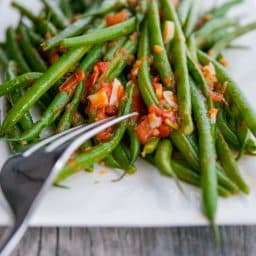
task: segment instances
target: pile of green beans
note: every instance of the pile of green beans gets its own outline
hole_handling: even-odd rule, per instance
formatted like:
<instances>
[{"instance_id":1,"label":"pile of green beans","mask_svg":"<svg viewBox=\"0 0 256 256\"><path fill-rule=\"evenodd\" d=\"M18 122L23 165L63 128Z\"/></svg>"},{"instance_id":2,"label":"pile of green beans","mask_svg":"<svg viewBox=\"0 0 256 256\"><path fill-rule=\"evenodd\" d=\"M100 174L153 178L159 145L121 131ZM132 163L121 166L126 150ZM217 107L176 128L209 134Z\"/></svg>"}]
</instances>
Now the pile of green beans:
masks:
<instances>
[{"instance_id":1,"label":"pile of green beans","mask_svg":"<svg viewBox=\"0 0 256 256\"><path fill-rule=\"evenodd\" d=\"M240 171L237 163L243 154L256 155L256 114L237 84L227 71L224 57L225 49L229 47L235 39L256 29L256 21L243 25L241 18L227 18L228 12L244 1L240 0L227 0L223 5L215 7L200 15L198 1L180 0L177 6L171 0L133 1L119 0L115 1L99 0L87 5L87 1L60 0L56 1L42 0L42 9L38 15L18 2L13 1L12 6L20 12L20 20L17 27L8 27L6 31L6 41L0 43L0 66L5 74L5 80L0 86L0 96L6 96L7 112L0 129L1 137L7 140L13 153L18 152L42 139L42 133L47 128L59 133L80 124L87 124L109 116L127 114L133 111L139 112L139 117L122 123L98 136L84 143L56 179L56 185L81 170L92 171L94 164L103 164L111 168L123 169L124 175L136 172L136 160L140 156L154 165L164 176L185 182L201 189L203 210L216 232L216 215L218 208L218 197L230 197L240 193L249 194L250 188ZM91 99L103 90L108 90L108 103L103 106L92 105ZM122 98L116 103L111 103L114 87L118 80L122 88ZM37 121L32 120L31 108L39 108L41 115ZM176 115L174 124L162 116ZM149 120L155 116L159 118L152 124ZM147 122L148 126L144 126L140 134L139 127ZM166 100L167 95L172 95L172 102Z\"/></svg>"}]
</instances>

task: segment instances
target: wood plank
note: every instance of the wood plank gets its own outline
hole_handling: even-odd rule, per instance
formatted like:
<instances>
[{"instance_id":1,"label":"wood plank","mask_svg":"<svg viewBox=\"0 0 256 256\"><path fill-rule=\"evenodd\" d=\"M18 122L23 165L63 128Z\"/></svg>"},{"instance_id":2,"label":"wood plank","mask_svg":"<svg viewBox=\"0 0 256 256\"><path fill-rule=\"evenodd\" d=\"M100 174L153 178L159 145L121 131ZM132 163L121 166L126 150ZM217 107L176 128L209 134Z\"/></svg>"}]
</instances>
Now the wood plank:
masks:
<instances>
[{"instance_id":1,"label":"wood plank","mask_svg":"<svg viewBox=\"0 0 256 256\"><path fill-rule=\"evenodd\" d=\"M40 240L40 229L38 228L33 228L28 230L20 243L13 253L12 256L33 256L38 255Z\"/></svg>"},{"instance_id":2,"label":"wood plank","mask_svg":"<svg viewBox=\"0 0 256 256\"><path fill-rule=\"evenodd\" d=\"M157 255L162 256L170 256L174 255L185 256L211 256L215 255L226 256L256 256L256 226L248 227L221 227L222 243L222 248L217 251L211 229L207 227L173 228L111 228L33 228L28 231L12 255L13 256L81 256L85 255L100 256L153 256ZM3 233L3 227L0 231L1 236Z\"/></svg>"},{"instance_id":3,"label":"wood plank","mask_svg":"<svg viewBox=\"0 0 256 256\"><path fill-rule=\"evenodd\" d=\"M36 255L40 256L43 256L56 255L57 249L57 228L41 228L40 231L40 237L38 254Z\"/></svg>"}]
</instances>

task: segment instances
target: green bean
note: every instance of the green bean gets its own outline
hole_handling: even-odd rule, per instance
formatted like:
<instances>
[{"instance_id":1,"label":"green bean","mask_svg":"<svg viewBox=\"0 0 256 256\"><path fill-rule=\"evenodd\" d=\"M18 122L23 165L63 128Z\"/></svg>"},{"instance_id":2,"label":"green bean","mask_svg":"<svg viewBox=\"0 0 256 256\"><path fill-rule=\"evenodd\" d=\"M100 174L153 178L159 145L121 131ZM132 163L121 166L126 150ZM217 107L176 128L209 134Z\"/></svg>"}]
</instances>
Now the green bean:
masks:
<instances>
[{"instance_id":1,"label":"green bean","mask_svg":"<svg viewBox=\"0 0 256 256\"><path fill-rule=\"evenodd\" d=\"M250 137L250 132L246 124L241 117L237 116L235 120L236 124L236 130L238 138L240 142L241 147L240 148L238 155L236 158L237 161L240 160L244 153L245 153L247 144Z\"/></svg>"},{"instance_id":2,"label":"green bean","mask_svg":"<svg viewBox=\"0 0 256 256\"><path fill-rule=\"evenodd\" d=\"M139 32L139 26L143 21L145 18L146 13L147 15L148 7L148 1L146 0L140 0L136 6L136 17L138 25L137 31L138 30Z\"/></svg>"},{"instance_id":3,"label":"green bean","mask_svg":"<svg viewBox=\"0 0 256 256\"><path fill-rule=\"evenodd\" d=\"M77 1L73 1L71 2L73 14L74 13L84 12L92 2L88 1L80 0L75 0ZM98 0L94 1L98 3L99 2Z\"/></svg>"},{"instance_id":4,"label":"green bean","mask_svg":"<svg viewBox=\"0 0 256 256\"><path fill-rule=\"evenodd\" d=\"M83 153L83 152L87 152L92 148L93 144L92 139L91 140L87 140L87 141L83 143L79 149L79 151ZM74 126L76 126L75 124Z\"/></svg>"},{"instance_id":5,"label":"green bean","mask_svg":"<svg viewBox=\"0 0 256 256\"><path fill-rule=\"evenodd\" d=\"M23 53L30 66L33 70L34 71L41 72L45 72L47 69L47 65L35 48L33 46L28 35L25 27L24 27L21 23L18 28L19 39L19 43L23 51Z\"/></svg>"},{"instance_id":6,"label":"green bean","mask_svg":"<svg viewBox=\"0 0 256 256\"><path fill-rule=\"evenodd\" d=\"M251 46L239 44L231 44L226 48L230 49L239 50L250 50L253 48Z\"/></svg>"},{"instance_id":7,"label":"green bean","mask_svg":"<svg viewBox=\"0 0 256 256\"><path fill-rule=\"evenodd\" d=\"M129 137L130 143L129 147L130 151L130 165L133 165L137 159L140 153L140 143L137 137L133 126L129 126L127 129L127 132Z\"/></svg>"},{"instance_id":8,"label":"green bean","mask_svg":"<svg viewBox=\"0 0 256 256\"><path fill-rule=\"evenodd\" d=\"M208 85L206 80L201 70L198 65L195 61L191 55L189 51L187 51L187 59L188 67L190 74L196 83L200 88L207 101L207 105L209 110L213 107L213 103L209 95L208 89Z\"/></svg>"},{"instance_id":9,"label":"green bean","mask_svg":"<svg viewBox=\"0 0 256 256\"><path fill-rule=\"evenodd\" d=\"M248 127L256 137L256 114L253 108L254 107L251 107L243 93L239 88L238 86L233 80L227 73L225 69L216 61L200 51L199 50L198 55L199 59L201 63L201 64L206 65L210 62L214 65L216 72L217 77L220 83L225 84L226 82L227 86L227 89L225 95L229 97L239 111L239 112L243 117Z\"/></svg>"},{"instance_id":10,"label":"green bean","mask_svg":"<svg viewBox=\"0 0 256 256\"><path fill-rule=\"evenodd\" d=\"M38 104L41 109L41 110L45 111L50 104L52 100L51 96L48 94L44 94L40 99L38 102Z\"/></svg>"},{"instance_id":11,"label":"green bean","mask_svg":"<svg viewBox=\"0 0 256 256\"><path fill-rule=\"evenodd\" d=\"M19 142L8 142L8 143L11 153L15 153L20 152L23 150L24 146ZM16 124L10 132L10 136L14 136L16 137L20 136L21 132L18 126ZM6 106L7 110L11 108L11 104L10 106L9 102L6 102Z\"/></svg>"},{"instance_id":12,"label":"green bean","mask_svg":"<svg viewBox=\"0 0 256 256\"><path fill-rule=\"evenodd\" d=\"M216 146L217 150L219 159L222 164L225 171L232 181L236 183L240 190L247 194L249 194L250 189L241 176L236 162L229 148L220 131L218 129L217 134Z\"/></svg>"},{"instance_id":13,"label":"green bean","mask_svg":"<svg viewBox=\"0 0 256 256\"><path fill-rule=\"evenodd\" d=\"M80 19L72 24L71 24L65 29L60 32L60 33L46 41L41 44L42 47L44 51L51 49L55 47L64 39L69 37L78 35L85 31L88 26L92 20L92 18L91 17L87 17L89 18Z\"/></svg>"},{"instance_id":14,"label":"green bean","mask_svg":"<svg viewBox=\"0 0 256 256\"><path fill-rule=\"evenodd\" d=\"M138 58L141 62L138 73L138 86L141 93L141 95L144 101L147 106L153 105L157 105L158 104L158 100L153 88L150 75L150 69L149 60L150 56L149 49L149 45L148 30L146 22L143 26L140 37L139 42L138 54Z\"/></svg>"},{"instance_id":15,"label":"green bean","mask_svg":"<svg viewBox=\"0 0 256 256\"><path fill-rule=\"evenodd\" d=\"M185 23L183 29L184 29L184 33L188 38L191 35L194 30L195 29L198 17L198 10L199 5L200 5L198 0L194 0L191 5L190 10Z\"/></svg>"},{"instance_id":16,"label":"green bean","mask_svg":"<svg viewBox=\"0 0 256 256\"><path fill-rule=\"evenodd\" d=\"M189 14L190 9L191 5L191 0L183 0L179 2L181 3L180 4L178 9L178 13L180 21L183 27L183 25L184 25Z\"/></svg>"},{"instance_id":17,"label":"green bean","mask_svg":"<svg viewBox=\"0 0 256 256\"><path fill-rule=\"evenodd\" d=\"M32 43L36 46L40 45L44 40L43 37L40 37L42 36L34 31L33 30L33 29L28 27L25 25L27 32Z\"/></svg>"},{"instance_id":18,"label":"green bean","mask_svg":"<svg viewBox=\"0 0 256 256\"><path fill-rule=\"evenodd\" d=\"M241 26L237 28L234 29L236 30L229 32L231 33L227 33L224 38L216 43L210 50L210 55L214 57L218 55L220 53L226 48L227 48L230 43L237 38L248 33L249 32L256 29L256 22L253 22L244 26Z\"/></svg>"},{"instance_id":19,"label":"green bean","mask_svg":"<svg viewBox=\"0 0 256 256\"><path fill-rule=\"evenodd\" d=\"M159 12L158 3L156 0L152 0L149 5L148 16L148 25L150 40L151 47L153 52L154 60L154 65L159 74L160 77L163 83L166 87L173 87L174 83L173 74L164 45L161 30Z\"/></svg>"},{"instance_id":20,"label":"green bean","mask_svg":"<svg viewBox=\"0 0 256 256\"><path fill-rule=\"evenodd\" d=\"M98 7L97 9L93 10L89 10L82 15L82 19L83 17L94 16L104 15L106 14L117 10L125 6L125 2L124 0L120 0L114 1L104 0Z\"/></svg>"},{"instance_id":21,"label":"green bean","mask_svg":"<svg viewBox=\"0 0 256 256\"><path fill-rule=\"evenodd\" d=\"M204 49L202 50L207 51L213 47L218 41L223 40L224 37L225 39L225 35L230 32L230 27L226 27L222 29L217 31L210 36L208 36L205 40L200 43L202 44L198 44L198 48L200 49Z\"/></svg>"},{"instance_id":22,"label":"green bean","mask_svg":"<svg viewBox=\"0 0 256 256\"><path fill-rule=\"evenodd\" d=\"M80 65L80 69L85 70L83 71L87 74L89 74L93 67L100 58L102 57L103 53L103 45L101 44L97 44L92 48L82 61Z\"/></svg>"},{"instance_id":23,"label":"green bean","mask_svg":"<svg viewBox=\"0 0 256 256\"><path fill-rule=\"evenodd\" d=\"M159 142L157 148L154 161L158 169L165 175L169 176L174 177L175 174L171 164L172 145L170 141L168 140L163 140Z\"/></svg>"},{"instance_id":24,"label":"green bean","mask_svg":"<svg viewBox=\"0 0 256 256\"><path fill-rule=\"evenodd\" d=\"M124 44L127 39L126 37L123 37L110 43L111 45L111 47L104 56L104 60L107 61L111 61L118 49L120 49Z\"/></svg>"},{"instance_id":25,"label":"green bean","mask_svg":"<svg viewBox=\"0 0 256 256\"><path fill-rule=\"evenodd\" d=\"M0 66L4 66L3 67L7 65L8 63L8 58L6 54L3 50L3 49L0 48Z\"/></svg>"},{"instance_id":26,"label":"green bean","mask_svg":"<svg viewBox=\"0 0 256 256\"><path fill-rule=\"evenodd\" d=\"M22 129L25 130L29 129L33 124L33 120L32 117L28 111L27 114L26 112L22 118L21 118L19 123ZM6 75L7 79L15 79L17 72L17 68L16 64L12 61L11 60L8 64L6 72ZM17 90L14 90L10 93L8 95L9 100L12 107L18 100L19 100L22 94L21 90L19 89L15 89Z\"/></svg>"},{"instance_id":27,"label":"green bean","mask_svg":"<svg viewBox=\"0 0 256 256\"><path fill-rule=\"evenodd\" d=\"M170 177L174 178L175 182L179 189L183 192L183 189L180 184L177 177L175 172L172 167L172 158L171 160L172 152L173 148L170 140L169 140L166 139L159 142L157 147L154 159L154 162L157 167L162 174Z\"/></svg>"},{"instance_id":28,"label":"green bean","mask_svg":"<svg viewBox=\"0 0 256 256\"><path fill-rule=\"evenodd\" d=\"M224 28L231 27L235 25L237 25L238 22L236 20L223 17L225 18L217 18L213 19L208 22L202 27L197 31L196 30L195 35L197 42L198 45L203 45L203 44L207 39L207 38L212 36L215 33L223 29Z\"/></svg>"},{"instance_id":29,"label":"green bean","mask_svg":"<svg viewBox=\"0 0 256 256\"><path fill-rule=\"evenodd\" d=\"M111 82L121 74L123 70L127 65L127 62L131 55L135 53L137 44L137 41L133 39L129 39L115 56L110 63L108 68L100 77L97 83L94 87L95 90L98 90L102 82ZM123 50L125 50L125 55L123 54Z\"/></svg>"},{"instance_id":30,"label":"green bean","mask_svg":"<svg viewBox=\"0 0 256 256\"><path fill-rule=\"evenodd\" d=\"M85 31L89 28L90 22L92 21L92 17L86 17L88 18L78 19L77 21L72 24L71 24L68 26L57 35L42 43L41 46L45 51L53 48L54 47L58 46L61 41L66 38L78 35ZM94 4L89 8L92 9L96 8L96 5Z\"/></svg>"},{"instance_id":31,"label":"green bean","mask_svg":"<svg viewBox=\"0 0 256 256\"><path fill-rule=\"evenodd\" d=\"M236 134L239 141L240 145L237 149L239 150L239 153L237 157L236 156L236 160L239 160L243 155L245 153L254 155L255 153L256 143L254 139L253 140L251 132L248 128L248 127L244 121L242 116L238 113L237 109L232 107L232 104L229 110L229 115L231 115L230 121L234 122L234 133ZM231 112L232 110L232 114Z\"/></svg>"},{"instance_id":32,"label":"green bean","mask_svg":"<svg viewBox=\"0 0 256 256\"><path fill-rule=\"evenodd\" d=\"M91 32L85 35L74 37L68 38L61 41L61 46L64 47L76 47L93 44L97 43L101 43L115 39L129 34L136 30L136 19L132 18L124 22L105 28L99 29L96 31Z\"/></svg>"},{"instance_id":33,"label":"green bean","mask_svg":"<svg viewBox=\"0 0 256 256\"><path fill-rule=\"evenodd\" d=\"M72 93L59 92L49 107L49 108L44 114L42 119L29 131L22 136L21 137L22 140L28 140L33 137L37 134L41 132L44 128L50 125L61 113L64 107L69 101L71 97ZM69 128L71 126L72 118L74 115L84 91L84 86L82 82L77 88L75 93L74 98L71 103L69 108L68 108L63 116L57 129L58 131L62 131ZM82 62L79 67L81 69L86 69L92 67L99 57L97 52L100 47L96 45L92 50L86 57ZM49 113L53 113L52 115Z\"/></svg>"},{"instance_id":34,"label":"green bean","mask_svg":"<svg viewBox=\"0 0 256 256\"><path fill-rule=\"evenodd\" d=\"M62 11L57 4L50 0L43 0L43 2L46 7L49 11L51 13L53 22L55 26L61 29L64 29L69 23L68 21L62 12Z\"/></svg>"},{"instance_id":35,"label":"green bean","mask_svg":"<svg viewBox=\"0 0 256 256\"><path fill-rule=\"evenodd\" d=\"M186 165L183 162L172 159L171 163L173 170L175 173L178 179L179 179L191 185L193 185L199 188L201 188L201 178L200 173L196 173ZM220 185L218 185L218 194L223 197L227 197L233 194L226 188ZM153 155L147 155L146 160L150 162L151 164L155 164L154 157Z\"/></svg>"},{"instance_id":36,"label":"green bean","mask_svg":"<svg viewBox=\"0 0 256 256\"><path fill-rule=\"evenodd\" d=\"M190 167L191 167L195 170L200 170L199 159L199 151L198 147L193 147L190 142L189 137L183 134L173 133L171 135L171 140L175 146L187 161Z\"/></svg>"},{"instance_id":37,"label":"green bean","mask_svg":"<svg viewBox=\"0 0 256 256\"><path fill-rule=\"evenodd\" d=\"M40 120L35 123L32 127L24 132L20 137L16 138L11 138L8 140L13 141L26 141L24 142L30 141L37 137L42 131L44 129L48 127L60 116L68 102L69 102L72 96L72 92L66 93L68 92L59 92L55 97L47 109L43 114Z\"/></svg>"},{"instance_id":38,"label":"green bean","mask_svg":"<svg viewBox=\"0 0 256 256\"><path fill-rule=\"evenodd\" d=\"M7 30L7 36L6 34L7 40L7 51L10 59L15 60L19 68L19 72L21 73L25 73L30 71L30 69L23 56L22 55L19 47L16 40L16 35L15 30L11 27L10 26Z\"/></svg>"},{"instance_id":39,"label":"green bean","mask_svg":"<svg viewBox=\"0 0 256 256\"><path fill-rule=\"evenodd\" d=\"M244 0L231 0L227 2L220 6L214 8L209 11L210 14L215 17L221 16L225 16L229 10L233 8L235 6L239 4L243 3Z\"/></svg>"},{"instance_id":40,"label":"green bean","mask_svg":"<svg viewBox=\"0 0 256 256\"><path fill-rule=\"evenodd\" d=\"M6 79L9 80L14 78L16 74L16 67L13 62L9 62L11 63L7 63L8 66L6 70ZM10 142L12 141L8 142L8 143L10 150L12 153L16 153L22 151L24 147L20 142ZM9 133L10 137L11 136L19 137L21 133L20 129L18 125L15 125L11 130ZM11 105L7 100L6 105L7 110L11 108Z\"/></svg>"},{"instance_id":41,"label":"green bean","mask_svg":"<svg viewBox=\"0 0 256 256\"><path fill-rule=\"evenodd\" d=\"M42 73L34 72L29 72L31 73L26 73L5 82L0 86L0 96L6 95L8 93L12 91L17 89L22 88L31 84L42 76Z\"/></svg>"},{"instance_id":42,"label":"green bean","mask_svg":"<svg viewBox=\"0 0 256 256\"><path fill-rule=\"evenodd\" d=\"M75 113L77 110L79 104L84 94L84 86L83 82L80 82L76 89L72 100L69 105L66 106L66 109L58 125L57 129L57 133L63 132L64 131L70 128L72 124L72 118Z\"/></svg>"},{"instance_id":43,"label":"green bean","mask_svg":"<svg viewBox=\"0 0 256 256\"><path fill-rule=\"evenodd\" d=\"M143 148L142 155L143 159L144 158L148 155L154 153L154 152L157 148L160 141L160 139L159 138L156 138L152 139L145 144Z\"/></svg>"},{"instance_id":44,"label":"green bean","mask_svg":"<svg viewBox=\"0 0 256 256\"><path fill-rule=\"evenodd\" d=\"M121 167L119 163L114 159L112 155L109 155L105 157L103 161L108 167L117 169L121 169Z\"/></svg>"},{"instance_id":45,"label":"green bean","mask_svg":"<svg viewBox=\"0 0 256 256\"><path fill-rule=\"evenodd\" d=\"M173 133L171 137L171 139L173 143L178 150L186 160L189 165L193 170L199 174L200 174L199 154L199 150L197 145L187 136L180 134ZM236 185L223 173L222 169L218 166L217 165L216 170L218 181L219 184L228 190L232 193L237 193L238 189Z\"/></svg>"},{"instance_id":46,"label":"green bean","mask_svg":"<svg viewBox=\"0 0 256 256\"><path fill-rule=\"evenodd\" d=\"M205 105L205 101L203 97L195 86L193 82L191 82L191 94L193 109L198 130L199 139L200 165L201 169L202 185L202 191L204 210L206 215L214 227L215 223L215 218L217 207L217 186L216 163L216 156L215 149L214 140L211 133L211 127L210 122L208 118L207 111Z\"/></svg>"},{"instance_id":47,"label":"green bean","mask_svg":"<svg viewBox=\"0 0 256 256\"><path fill-rule=\"evenodd\" d=\"M6 47L6 42L4 42L0 41L0 47L3 51Z\"/></svg>"},{"instance_id":48,"label":"green bean","mask_svg":"<svg viewBox=\"0 0 256 256\"><path fill-rule=\"evenodd\" d=\"M47 92L53 85L79 61L90 48L90 46L86 46L88 47L83 47L71 50L66 53L53 65L43 74L31 88L27 90L23 97L18 101L8 113L2 125L2 132L5 132L18 122L23 115L25 113L39 100L41 96Z\"/></svg>"},{"instance_id":49,"label":"green bean","mask_svg":"<svg viewBox=\"0 0 256 256\"><path fill-rule=\"evenodd\" d=\"M180 129L182 133L188 134L192 133L193 129L193 124L191 114L192 111L190 89L188 68L187 65L186 46L182 29L174 6L171 1L167 0L160 0L163 6L164 14L168 20L173 20L175 24L175 34L173 42L172 41L173 47L173 55L172 55L174 63L175 71L175 76L177 80L177 98L179 107Z\"/></svg>"},{"instance_id":50,"label":"green bean","mask_svg":"<svg viewBox=\"0 0 256 256\"><path fill-rule=\"evenodd\" d=\"M71 1L69 0L59 0L59 4L63 12L67 18L71 19L73 15L71 5Z\"/></svg>"},{"instance_id":51,"label":"green bean","mask_svg":"<svg viewBox=\"0 0 256 256\"><path fill-rule=\"evenodd\" d=\"M73 117L72 121L72 125L73 127L85 124L86 122L83 116L78 112L76 112Z\"/></svg>"},{"instance_id":52,"label":"green bean","mask_svg":"<svg viewBox=\"0 0 256 256\"><path fill-rule=\"evenodd\" d=\"M199 62L197 56L197 44L195 35L196 34L192 33L187 42L188 49L190 53L192 58L195 62L196 63L198 64Z\"/></svg>"},{"instance_id":53,"label":"green bean","mask_svg":"<svg viewBox=\"0 0 256 256\"><path fill-rule=\"evenodd\" d=\"M239 140L237 136L229 126L223 115L223 111L219 112L217 119L217 122L218 126L222 133L225 139L228 143L230 145L234 148L237 149L239 149L241 145L240 144Z\"/></svg>"},{"instance_id":54,"label":"green bean","mask_svg":"<svg viewBox=\"0 0 256 256\"><path fill-rule=\"evenodd\" d=\"M64 168L55 181L57 184L71 175L76 173L89 164L100 162L112 152L120 142L124 134L127 127L127 121L124 121L119 125L112 138L107 142L99 144L86 153L76 156L72 162L76 165L69 165ZM133 84L128 84L126 87L126 92L127 96L125 101L122 101L122 103L119 114L123 115L129 113L131 108L133 94L134 86Z\"/></svg>"},{"instance_id":55,"label":"green bean","mask_svg":"<svg viewBox=\"0 0 256 256\"><path fill-rule=\"evenodd\" d=\"M22 15L23 15L29 18L36 26L39 31L44 35L49 32L52 36L53 35L57 34L57 31L55 27L51 22L47 21L44 19L36 16L26 7L15 1L13 1L12 4L12 6L20 11Z\"/></svg>"},{"instance_id":56,"label":"green bean","mask_svg":"<svg viewBox=\"0 0 256 256\"><path fill-rule=\"evenodd\" d=\"M246 144L245 151L246 149L247 154L254 155L256 154L256 142L254 138L250 138L252 137L250 136Z\"/></svg>"},{"instance_id":57,"label":"green bean","mask_svg":"<svg viewBox=\"0 0 256 256\"><path fill-rule=\"evenodd\" d=\"M200 175L196 173L187 167L182 163L174 160L172 160L172 166L173 170L176 174L179 179L189 184L199 187L201 186L201 179ZM229 191L223 187L222 186L218 186L218 194L223 197L228 197L231 195Z\"/></svg>"},{"instance_id":58,"label":"green bean","mask_svg":"<svg viewBox=\"0 0 256 256\"><path fill-rule=\"evenodd\" d=\"M123 145L122 144L118 144L114 150L113 150L112 154L114 158L119 164L123 170L127 171L129 173L134 171L134 167L132 162L131 164L130 158L127 154L127 153Z\"/></svg>"}]
</instances>

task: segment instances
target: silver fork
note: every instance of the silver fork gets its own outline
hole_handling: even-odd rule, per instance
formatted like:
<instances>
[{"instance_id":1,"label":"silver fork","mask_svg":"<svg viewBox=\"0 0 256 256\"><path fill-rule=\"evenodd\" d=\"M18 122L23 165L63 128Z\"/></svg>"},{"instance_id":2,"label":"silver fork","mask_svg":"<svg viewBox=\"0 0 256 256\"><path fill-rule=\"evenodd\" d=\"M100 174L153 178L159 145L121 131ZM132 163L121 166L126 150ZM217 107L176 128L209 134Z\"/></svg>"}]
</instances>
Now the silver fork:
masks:
<instances>
[{"instance_id":1,"label":"silver fork","mask_svg":"<svg viewBox=\"0 0 256 256\"><path fill-rule=\"evenodd\" d=\"M58 175L72 155L85 141L93 137L99 133L112 126L133 116L137 115L136 112L131 114L122 116L117 118L115 117L96 122L90 125L76 127L65 132L55 135L44 140L33 146L21 154L14 155L5 163L1 171L0 178L0 182L3 193L13 213L14 220L14 224L5 235L0 246L0 255L5 256L9 255L21 239L27 228L32 215L42 200L44 196Z\"/></svg>"}]
</instances>

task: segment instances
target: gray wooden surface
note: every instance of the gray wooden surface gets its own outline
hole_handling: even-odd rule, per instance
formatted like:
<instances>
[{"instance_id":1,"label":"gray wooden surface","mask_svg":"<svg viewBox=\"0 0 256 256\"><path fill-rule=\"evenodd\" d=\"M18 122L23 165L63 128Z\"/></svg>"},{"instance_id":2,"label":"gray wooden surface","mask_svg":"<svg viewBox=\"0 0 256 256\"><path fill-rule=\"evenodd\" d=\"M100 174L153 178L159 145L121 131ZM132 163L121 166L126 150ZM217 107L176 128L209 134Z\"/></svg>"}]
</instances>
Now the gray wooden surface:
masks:
<instances>
[{"instance_id":1,"label":"gray wooden surface","mask_svg":"<svg viewBox=\"0 0 256 256\"><path fill-rule=\"evenodd\" d=\"M222 247L220 251L216 250L211 230L204 227L202 228L173 228L141 229L95 228L33 228L28 231L12 256L78 256L82 255L91 256L167 256L210 256L214 255L233 256L256 256L256 227L221 227L222 241ZM1 234L5 229L0 229Z\"/></svg>"}]
</instances>

